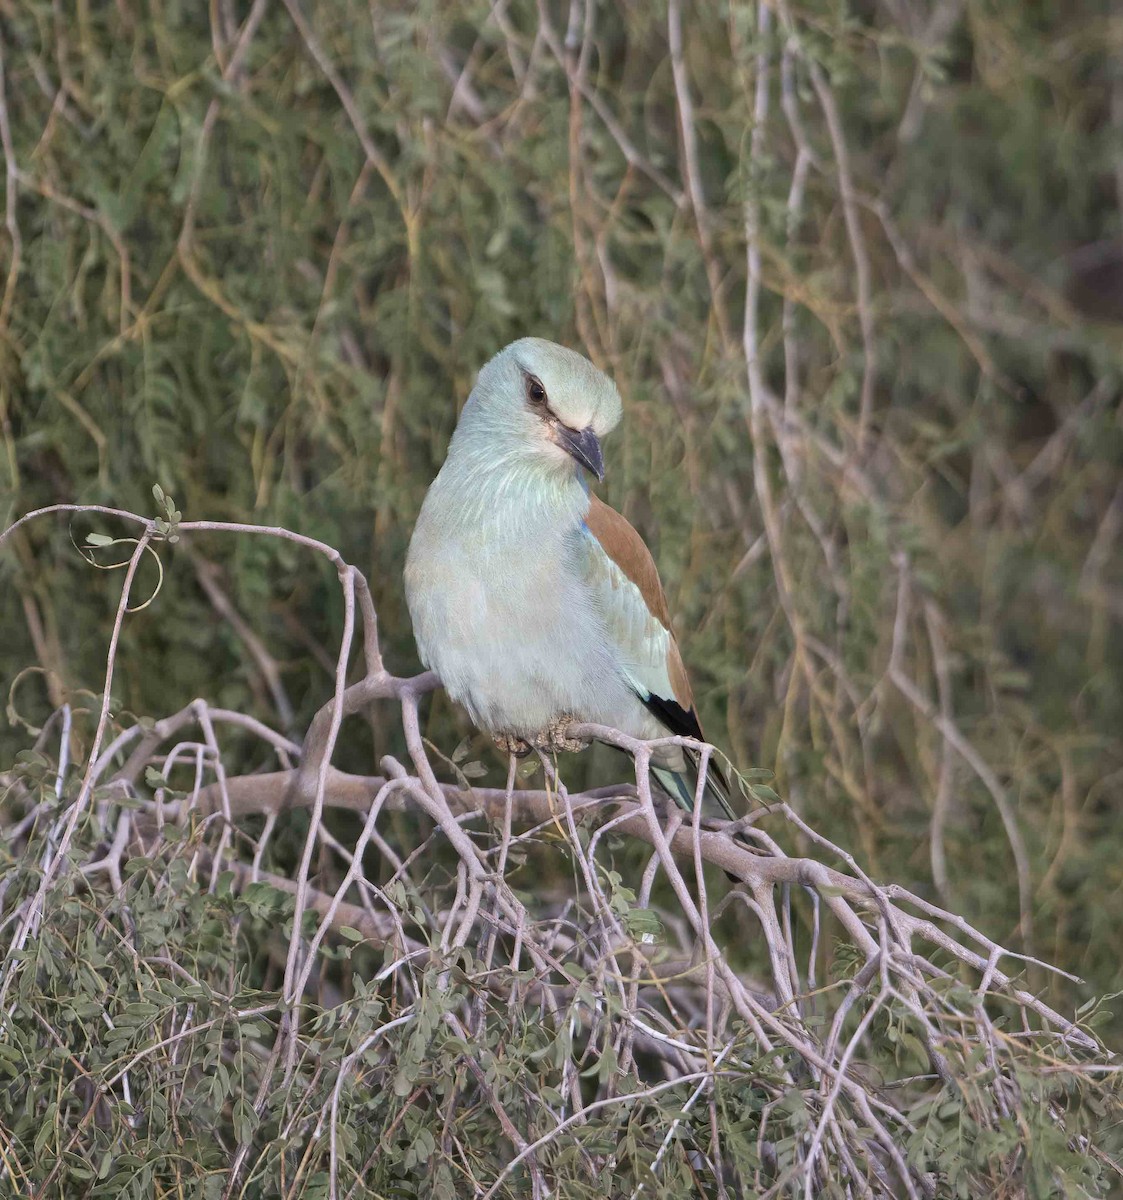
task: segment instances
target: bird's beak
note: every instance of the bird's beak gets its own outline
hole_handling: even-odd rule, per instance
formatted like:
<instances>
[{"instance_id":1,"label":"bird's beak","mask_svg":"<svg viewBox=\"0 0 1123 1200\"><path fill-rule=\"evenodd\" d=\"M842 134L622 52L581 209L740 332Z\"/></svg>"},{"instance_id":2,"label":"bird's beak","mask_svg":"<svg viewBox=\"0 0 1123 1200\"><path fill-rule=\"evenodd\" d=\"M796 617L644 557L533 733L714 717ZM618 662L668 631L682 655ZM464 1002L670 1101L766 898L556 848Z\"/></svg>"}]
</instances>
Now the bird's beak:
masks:
<instances>
[{"instance_id":1,"label":"bird's beak","mask_svg":"<svg viewBox=\"0 0 1123 1200\"><path fill-rule=\"evenodd\" d=\"M604 465L601 447L598 439L590 427L578 432L560 424L557 428L556 440L570 455L594 474L599 481L604 479Z\"/></svg>"}]
</instances>

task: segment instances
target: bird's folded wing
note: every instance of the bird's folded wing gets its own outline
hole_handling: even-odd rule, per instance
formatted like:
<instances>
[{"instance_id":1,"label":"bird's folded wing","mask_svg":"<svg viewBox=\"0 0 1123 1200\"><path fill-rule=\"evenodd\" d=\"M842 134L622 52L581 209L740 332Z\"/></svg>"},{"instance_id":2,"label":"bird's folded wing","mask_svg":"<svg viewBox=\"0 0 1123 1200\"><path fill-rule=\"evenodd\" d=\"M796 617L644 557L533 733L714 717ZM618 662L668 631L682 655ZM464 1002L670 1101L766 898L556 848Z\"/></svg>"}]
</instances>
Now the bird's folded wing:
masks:
<instances>
[{"instance_id":1,"label":"bird's folded wing","mask_svg":"<svg viewBox=\"0 0 1123 1200\"><path fill-rule=\"evenodd\" d=\"M584 527L585 573L630 685L657 718L670 732L701 739L703 735L695 715L689 681L671 628L667 603L654 562L643 540L626 519L592 495Z\"/></svg>"}]
</instances>

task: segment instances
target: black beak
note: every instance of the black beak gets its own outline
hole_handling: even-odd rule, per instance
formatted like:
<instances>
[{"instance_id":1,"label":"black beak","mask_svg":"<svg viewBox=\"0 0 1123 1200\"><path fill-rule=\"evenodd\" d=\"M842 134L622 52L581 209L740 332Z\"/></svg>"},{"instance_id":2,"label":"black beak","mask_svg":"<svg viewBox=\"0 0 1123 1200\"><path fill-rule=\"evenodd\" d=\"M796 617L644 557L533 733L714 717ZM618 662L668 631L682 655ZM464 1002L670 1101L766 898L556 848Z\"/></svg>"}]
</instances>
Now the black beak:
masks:
<instances>
[{"instance_id":1,"label":"black beak","mask_svg":"<svg viewBox=\"0 0 1123 1200\"><path fill-rule=\"evenodd\" d=\"M601 447L598 439L590 428L578 431L559 425L557 436L558 441L572 457L594 474L599 481L604 479L604 465Z\"/></svg>"}]
</instances>

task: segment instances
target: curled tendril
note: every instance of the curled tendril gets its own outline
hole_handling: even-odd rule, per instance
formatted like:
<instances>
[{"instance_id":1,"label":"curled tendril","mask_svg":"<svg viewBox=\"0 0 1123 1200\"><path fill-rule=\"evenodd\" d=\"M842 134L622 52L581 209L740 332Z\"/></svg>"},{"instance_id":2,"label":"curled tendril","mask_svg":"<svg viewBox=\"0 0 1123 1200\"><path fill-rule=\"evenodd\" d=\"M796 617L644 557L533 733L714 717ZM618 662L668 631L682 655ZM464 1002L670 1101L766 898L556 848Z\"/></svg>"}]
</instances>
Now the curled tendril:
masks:
<instances>
[{"instance_id":1,"label":"curled tendril","mask_svg":"<svg viewBox=\"0 0 1123 1200\"><path fill-rule=\"evenodd\" d=\"M22 680L34 674L40 674L47 680L51 673L48 669L35 665L31 665L20 670L13 680L9 688L6 710L6 715L10 724L14 726L22 726L33 736L38 736L42 731L42 727L36 726L19 712L15 706L15 694Z\"/></svg>"},{"instance_id":2,"label":"curled tendril","mask_svg":"<svg viewBox=\"0 0 1123 1200\"><path fill-rule=\"evenodd\" d=\"M69 530L71 543L85 561L99 570L112 571L127 567L131 560L132 554L118 562L106 564L98 562L93 552L94 548L103 549L119 544L134 546L139 545L140 539L134 538L112 538L105 534L93 533L87 535L87 546L83 547L76 543L72 525ZM159 556L150 543L143 548L154 558L158 571L158 579L152 594L141 603L127 606L125 611L130 614L142 611L154 601L162 588L164 580L164 570Z\"/></svg>"}]
</instances>

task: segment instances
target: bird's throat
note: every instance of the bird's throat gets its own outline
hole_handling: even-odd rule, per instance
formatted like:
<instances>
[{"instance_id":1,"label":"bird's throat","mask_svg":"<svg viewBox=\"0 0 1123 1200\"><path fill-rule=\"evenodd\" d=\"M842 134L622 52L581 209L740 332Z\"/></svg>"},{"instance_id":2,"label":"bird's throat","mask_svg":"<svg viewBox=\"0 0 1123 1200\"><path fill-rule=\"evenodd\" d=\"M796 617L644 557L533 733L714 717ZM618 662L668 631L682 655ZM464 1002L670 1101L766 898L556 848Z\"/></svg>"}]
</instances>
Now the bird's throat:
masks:
<instances>
[{"instance_id":1,"label":"bird's throat","mask_svg":"<svg viewBox=\"0 0 1123 1200\"><path fill-rule=\"evenodd\" d=\"M435 484L444 519L464 530L504 539L554 535L579 526L588 509L589 497L578 471L544 469L539 463L516 457L506 460L473 455L460 455L457 461L447 460Z\"/></svg>"}]
</instances>

